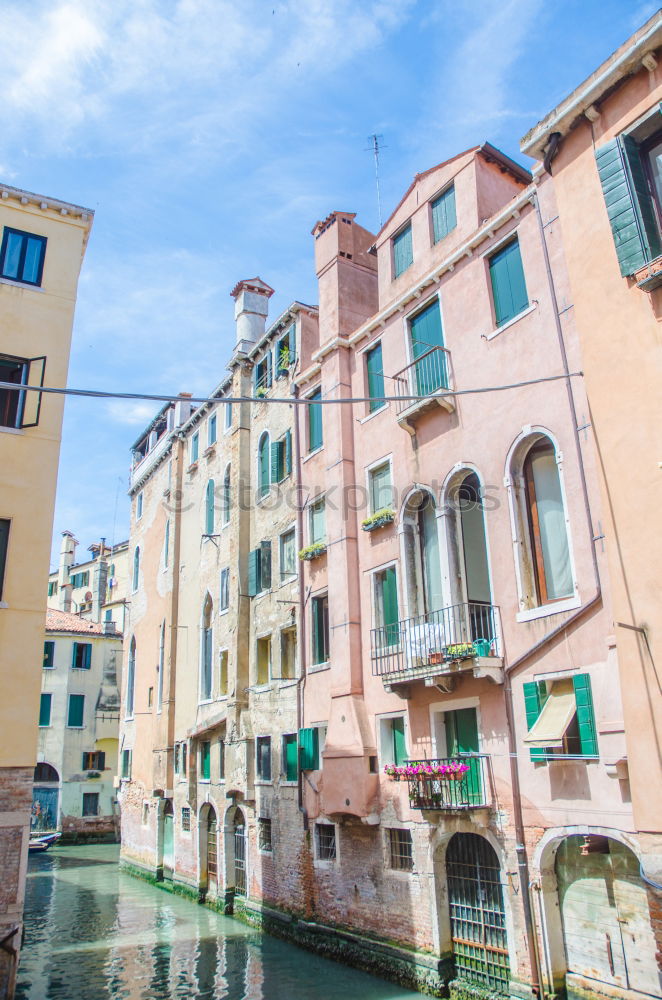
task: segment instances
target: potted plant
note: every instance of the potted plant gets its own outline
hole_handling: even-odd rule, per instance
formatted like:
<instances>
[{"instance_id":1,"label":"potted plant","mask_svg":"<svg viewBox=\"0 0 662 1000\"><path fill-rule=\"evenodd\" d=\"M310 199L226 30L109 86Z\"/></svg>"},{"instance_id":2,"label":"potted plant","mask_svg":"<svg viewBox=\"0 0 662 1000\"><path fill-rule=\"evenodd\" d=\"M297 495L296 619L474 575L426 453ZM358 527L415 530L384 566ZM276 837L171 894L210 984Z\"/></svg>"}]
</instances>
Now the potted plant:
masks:
<instances>
[{"instance_id":1,"label":"potted plant","mask_svg":"<svg viewBox=\"0 0 662 1000\"><path fill-rule=\"evenodd\" d=\"M262 386L258 386L255 393L256 398L263 398L267 395L267 391L266 387Z\"/></svg>"},{"instance_id":2,"label":"potted plant","mask_svg":"<svg viewBox=\"0 0 662 1000\"><path fill-rule=\"evenodd\" d=\"M462 659L472 657L475 655L473 643L460 643L458 644L450 645L445 648L445 655L447 659Z\"/></svg>"},{"instance_id":3,"label":"potted plant","mask_svg":"<svg viewBox=\"0 0 662 1000\"><path fill-rule=\"evenodd\" d=\"M310 561L326 553L327 547L325 542L317 542L303 548L299 552L299 559L303 561Z\"/></svg>"},{"instance_id":4,"label":"potted plant","mask_svg":"<svg viewBox=\"0 0 662 1000\"><path fill-rule=\"evenodd\" d=\"M364 519L361 523L362 530L367 531L372 531L393 522L395 518L395 511L391 508L384 507L378 510L368 517Z\"/></svg>"}]
</instances>

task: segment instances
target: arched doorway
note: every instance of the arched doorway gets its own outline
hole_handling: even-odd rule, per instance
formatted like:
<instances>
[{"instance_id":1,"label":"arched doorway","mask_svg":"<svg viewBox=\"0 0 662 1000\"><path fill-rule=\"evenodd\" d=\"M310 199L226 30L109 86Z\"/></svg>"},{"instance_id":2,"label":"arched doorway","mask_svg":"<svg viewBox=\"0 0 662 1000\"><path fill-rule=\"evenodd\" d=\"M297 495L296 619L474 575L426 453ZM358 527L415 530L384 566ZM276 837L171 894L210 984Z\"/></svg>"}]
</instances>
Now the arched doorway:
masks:
<instances>
[{"instance_id":1,"label":"arched doorway","mask_svg":"<svg viewBox=\"0 0 662 1000\"><path fill-rule=\"evenodd\" d=\"M640 876L639 862L635 854L624 844L605 835L571 835L561 842L556 853L555 868L568 974L612 986L659 995L660 981L655 957L656 947L651 924L646 887Z\"/></svg>"},{"instance_id":2,"label":"arched doorway","mask_svg":"<svg viewBox=\"0 0 662 1000\"><path fill-rule=\"evenodd\" d=\"M34 783L31 816L31 833L42 833L57 830L59 819L58 813L59 805L59 774L53 766L42 761L35 766L33 779Z\"/></svg>"},{"instance_id":3,"label":"arched doorway","mask_svg":"<svg viewBox=\"0 0 662 1000\"><path fill-rule=\"evenodd\" d=\"M500 864L495 851L485 838L473 833L456 833L451 837L446 854L446 873L448 892L451 938L457 978L489 987L495 993L508 996L510 979L506 922Z\"/></svg>"},{"instance_id":4,"label":"arched doorway","mask_svg":"<svg viewBox=\"0 0 662 1000\"><path fill-rule=\"evenodd\" d=\"M174 867L174 812L172 800L168 799L164 801L163 816L163 829L162 833L163 837L163 852L162 856L163 876L164 880L172 880Z\"/></svg>"},{"instance_id":5,"label":"arched doorway","mask_svg":"<svg viewBox=\"0 0 662 1000\"><path fill-rule=\"evenodd\" d=\"M214 809L210 806L207 813L206 832L207 885L208 890L212 889L215 893L218 889L218 827L216 814Z\"/></svg>"},{"instance_id":6,"label":"arched doorway","mask_svg":"<svg viewBox=\"0 0 662 1000\"><path fill-rule=\"evenodd\" d=\"M246 835L245 818L241 809L237 808L234 814L233 821L233 843L234 851L233 855L234 863L234 881L235 895L246 895L247 878L246 849Z\"/></svg>"}]
</instances>

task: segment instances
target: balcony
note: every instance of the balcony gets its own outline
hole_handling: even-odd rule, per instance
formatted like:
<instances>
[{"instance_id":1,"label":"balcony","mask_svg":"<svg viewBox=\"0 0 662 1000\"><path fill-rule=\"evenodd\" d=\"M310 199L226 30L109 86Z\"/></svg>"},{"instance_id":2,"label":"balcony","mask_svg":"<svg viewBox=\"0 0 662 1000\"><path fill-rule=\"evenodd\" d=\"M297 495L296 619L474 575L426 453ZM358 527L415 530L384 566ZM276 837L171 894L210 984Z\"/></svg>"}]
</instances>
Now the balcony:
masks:
<instances>
[{"instance_id":1,"label":"balcony","mask_svg":"<svg viewBox=\"0 0 662 1000\"><path fill-rule=\"evenodd\" d=\"M386 690L395 690L398 686L422 679L426 685L451 690L456 675L468 671L477 677L486 677L499 684L502 680L503 659L499 654L499 608L485 603L462 603L380 627L371 630L372 675L382 677Z\"/></svg>"},{"instance_id":2,"label":"balcony","mask_svg":"<svg viewBox=\"0 0 662 1000\"><path fill-rule=\"evenodd\" d=\"M408 768L420 767L434 771L461 762L467 769L461 773L453 775L422 773L407 776L410 804L412 808L425 810L451 812L490 808L494 801L493 797L489 756L484 754L473 754L456 757L418 761L411 760L406 763Z\"/></svg>"},{"instance_id":3,"label":"balcony","mask_svg":"<svg viewBox=\"0 0 662 1000\"><path fill-rule=\"evenodd\" d=\"M411 434L415 435L415 425L419 417L438 406L450 413L455 409L453 394L448 394L451 387L450 371L451 365L450 353L445 347L431 347L393 376L396 396L396 418L399 424Z\"/></svg>"}]
</instances>

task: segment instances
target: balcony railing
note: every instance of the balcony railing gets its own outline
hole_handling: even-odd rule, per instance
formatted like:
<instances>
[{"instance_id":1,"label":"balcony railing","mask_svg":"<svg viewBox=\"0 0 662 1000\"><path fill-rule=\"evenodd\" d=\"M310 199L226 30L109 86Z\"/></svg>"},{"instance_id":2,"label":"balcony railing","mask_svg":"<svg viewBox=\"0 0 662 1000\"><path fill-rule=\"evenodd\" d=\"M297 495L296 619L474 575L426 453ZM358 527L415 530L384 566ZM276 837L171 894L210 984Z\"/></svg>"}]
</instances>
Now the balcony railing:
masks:
<instances>
[{"instance_id":1,"label":"balcony railing","mask_svg":"<svg viewBox=\"0 0 662 1000\"><path fill-rule=\"evenodd\" d=\"M498 608L487 603L462 603L380 627L371 630L372 673L377 676L402 675L403 680L427 675L433 670L439 673L444 672L444 664L481 657L498 655L498 639L499 633Z\"/></svg>"},{"instance_id":2,"label":"balcony railing","mask_svg":"<svg viewBox=\"0 0 662 1000\"><path fill-rule=\"evenodd\" d=\"M439 396L438 394L451 388L450 369L450 353L447 348L434 346L423 352L416 359L393 376L397 401L395 405L398 417L406 411L412 413L438 403L448 409L455 409L451 396ZM409 398L419 396L419 400Z\"/></svg>"},{"instance_id":3,"label":"balcony railing","mask_svg":"<svg viewBox=\"0 0 662 1000\"><path fill-rule=\"evenodd\" d=\"M459 760L462 764L467 765L468 770L453 776L446 776L423 773L406 777L409 788L409 800L412 808L429 810L446 811L466 810L490 807L493 801L489 763L489 756L484 754L468 754L450 758L406 762L410 766L418 765L435 767L452 764Z\"/></svg>"}]
</instances>

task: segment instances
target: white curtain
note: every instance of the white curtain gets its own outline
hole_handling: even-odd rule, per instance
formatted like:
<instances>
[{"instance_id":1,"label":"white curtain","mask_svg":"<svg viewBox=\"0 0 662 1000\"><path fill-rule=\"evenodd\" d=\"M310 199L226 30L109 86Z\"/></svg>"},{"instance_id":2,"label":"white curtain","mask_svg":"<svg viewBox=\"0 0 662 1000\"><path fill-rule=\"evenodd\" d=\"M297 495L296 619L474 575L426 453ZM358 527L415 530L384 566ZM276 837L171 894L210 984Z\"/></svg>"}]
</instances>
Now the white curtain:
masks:
<instances>
[{"instance_id":1,"label":"white curtain","mask_svg":"<svg viewBox=\"0 0 662 1000\"><path fill-rule=\"evenodd\" d=\"M532 471L536 497L547 594L550 600L571 596L574 591L564 509L556 460L554 452L543 452L532 456Z\"/></svg>"}]
</instances>

